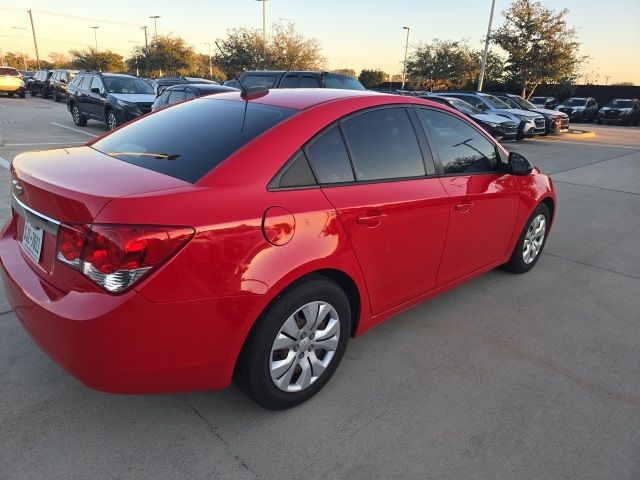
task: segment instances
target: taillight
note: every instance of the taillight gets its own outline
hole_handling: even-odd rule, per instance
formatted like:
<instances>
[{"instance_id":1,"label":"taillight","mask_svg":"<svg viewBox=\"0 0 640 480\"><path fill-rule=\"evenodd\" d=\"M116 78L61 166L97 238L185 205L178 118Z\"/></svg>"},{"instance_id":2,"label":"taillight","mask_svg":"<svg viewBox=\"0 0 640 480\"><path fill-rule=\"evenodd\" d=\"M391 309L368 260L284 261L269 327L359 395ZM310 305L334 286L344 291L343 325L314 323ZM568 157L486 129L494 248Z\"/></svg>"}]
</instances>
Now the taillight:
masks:
<instances>
[{"instance_id":1,"label":"taillight","mask_svg":"<svg viewBox=\"0 0 640 480\"><path fill-rule=\"evenodd\" d=\"M177 252L194 234L194 229L186 227L173 227L106 225L95 224L91 226L61 224L58 231L56 260L80 271L83 275L110 292L120 292L132 286L146 274Z\"/></svg>"}]
</instances>

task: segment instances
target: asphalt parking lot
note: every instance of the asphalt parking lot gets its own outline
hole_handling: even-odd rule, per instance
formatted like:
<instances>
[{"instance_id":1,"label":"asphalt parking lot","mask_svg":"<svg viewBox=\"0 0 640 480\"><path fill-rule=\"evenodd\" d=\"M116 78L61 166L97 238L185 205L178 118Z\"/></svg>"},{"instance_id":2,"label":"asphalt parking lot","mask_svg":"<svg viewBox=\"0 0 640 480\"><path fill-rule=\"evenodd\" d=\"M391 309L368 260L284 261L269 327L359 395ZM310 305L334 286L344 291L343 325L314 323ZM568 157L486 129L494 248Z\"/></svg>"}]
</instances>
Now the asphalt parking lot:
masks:
<instances>
[{"instance_id":1,"label":"asphalt parking lot","mask_svg":"<svg viewBox=\"0 0 640 480\"><path fill-rule=\"evenodd\" d=\"M0 479L176 479L295 478L580 479L639 479L640 469L640 128L583 124L596 135L561 135L506 144L507 148L524 154L554 178L559 203L556 221L542 257L534 270L520 277L496 270L396 317L350 343L344 361L328 385L310 401L290 411L267 412L250 401L234 386L222 392L143 396L116 396L90 390L66 374L30 340L0 293ZM105 125L90 121L86 128L75 127L65 106L48 100L0 97L0 164L23 151L79 144L106 131ZM8 170L0 166L0 219L3 223L10 215Z\"/></svg>"}]
</instances>

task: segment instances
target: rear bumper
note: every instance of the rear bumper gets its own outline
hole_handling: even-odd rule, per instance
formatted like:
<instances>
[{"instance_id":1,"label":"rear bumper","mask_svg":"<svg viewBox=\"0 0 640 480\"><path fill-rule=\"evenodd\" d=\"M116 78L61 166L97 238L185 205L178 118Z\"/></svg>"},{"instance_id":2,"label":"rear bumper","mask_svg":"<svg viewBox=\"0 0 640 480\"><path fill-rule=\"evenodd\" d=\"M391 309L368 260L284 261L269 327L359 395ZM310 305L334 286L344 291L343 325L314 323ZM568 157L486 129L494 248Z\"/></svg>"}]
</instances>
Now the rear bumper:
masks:
<instances>
[{"instance_id":1,"label":"rear bumper","mask_svg":"<svg viewBox=\"0 0 640 480\"><path fill-rule=\"evenodd\" d=\"M23 93L26 91L24 86L16 86L4 85L0 85L0 92L5 93L14 93L18 94Z\"/></svg>"},{"instance_id":2,"label":"rear bumper","mask_svg":"<svg viewBox=\"0 0 640 480\"><path fill-rule=\"evenodd\" d=\"M47 283L33 271L12 234L10 223L3 230L0 240L0 269L7 297L22 325L41 348L62 367L87 386L112 393L140 393L212 390L227 387L231 381L236 358L248 328L246 321L257 301L256 296L233 297L169 303L153 303L134 290L115 296L104 293L75 291L64 293Z\"/></svg>"}]
</instances>

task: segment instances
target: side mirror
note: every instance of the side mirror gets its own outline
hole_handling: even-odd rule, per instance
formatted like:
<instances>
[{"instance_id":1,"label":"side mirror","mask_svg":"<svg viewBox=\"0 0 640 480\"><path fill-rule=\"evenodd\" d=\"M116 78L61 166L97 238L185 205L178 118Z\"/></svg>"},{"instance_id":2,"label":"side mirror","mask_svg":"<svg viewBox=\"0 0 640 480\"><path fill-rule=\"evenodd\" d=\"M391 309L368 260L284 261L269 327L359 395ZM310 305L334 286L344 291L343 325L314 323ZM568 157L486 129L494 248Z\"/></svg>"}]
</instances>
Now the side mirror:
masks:
<instances>
[{"instance_id":1,"label":"side mirror","mask_svg":"<svg viewBox=\"0 0 640 480\"><path fill-rule=\"evenodd\" d=\"M533 164L525 157L519 153L515 152L510 152L508 159L509 172L513 175L525 176L530 174L533 170Z\"/></svg>"},{"instance_id":2,"label":"side mirror","mask_svg":"<svg viewBox=\"0 0 640 480\"><path fill-rule=\"evenodd\" d=\"M99 94L101 93L100 88L94 87L95 88L91 88L91 93Z\"/></svg>"}]
</instances>

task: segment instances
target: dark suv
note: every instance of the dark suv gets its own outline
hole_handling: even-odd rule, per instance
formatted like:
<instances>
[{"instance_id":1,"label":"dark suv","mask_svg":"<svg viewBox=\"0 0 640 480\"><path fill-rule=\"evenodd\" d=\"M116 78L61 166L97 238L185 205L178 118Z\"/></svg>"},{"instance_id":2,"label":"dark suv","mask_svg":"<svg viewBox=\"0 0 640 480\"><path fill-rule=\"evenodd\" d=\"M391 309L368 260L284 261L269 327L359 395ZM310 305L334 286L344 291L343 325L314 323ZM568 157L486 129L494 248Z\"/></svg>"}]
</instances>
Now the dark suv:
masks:
<instances>
[{"instance_id":1,"label":"dark suv","mask_svg":"<svg viewBox=\"0 0 640 480\"><path fill-rule=\"evenodd\" d=\"M66 99L67 89L68 84L70 83L78 72L78 70L71 70L62 69L58 70L54 70L49 82L49 90L55 102L58 102L62 99Z\"/></svg>"},{"instance_id":2,"label":"dark suv","mask_svg":"<svg viewBox=\"0 0 640 480\"><path fill-rule=\"evenodd\" d=\"M32 96L36 96L37 94L41 94L43 98L48 98L50 95L50 79L52 75L53 71L51 70L40 70L35 73L33 77L33 81L29 85L29 92Z\"/></svg>"},{"instance_id":3,"label":"dark suv","mask_svg":"<svg viewBox=\"0 0 640 480\"><path fill-rule=\"evenodd\" d=\"M75 124L79 126L85 126L89 118L105 122L110 130L151 111L151 106L155 99L153 88L145 81L133 75L92 72L79 72L67 87L67 108L71 113Z\"/></svg>"},{"instance_id":4,"label":"dark suv","mask_svg":"<svg viewBox=\"0 0 640 480\"><path fill-rule=\"evenodd\" d=\"M326 88L356 90L365 90L364 86L356 79L350 76L341 74L321 71L249 71L242 74L239 79L245 88L255 87L278 88Z\"/></svg>"},{"instance_id":5,"label":"dark suv","mask_svg":"<svg viewBox=\"0 0 640 480\"><path fill-rule=\"evenodd\" d=\"M638 125L640 122L640 100L636 99L613 99L598 111L597 124L610 123L620 123L626 125Z\"/></svg>"},{"instance_id":6,"label":"dark suv","mask_svg":"<svg viewBox=\"0 0 640 480\"><path fill-rule=\"evenodd\" d=\"M571 120L582 121L592 121L597 120L598 114L598 105L595 99L590 97L582 98L584 97L573 97L567 99L555 108L555 110L562 112L568 115Z\"/></svg>"}]
</instances>

